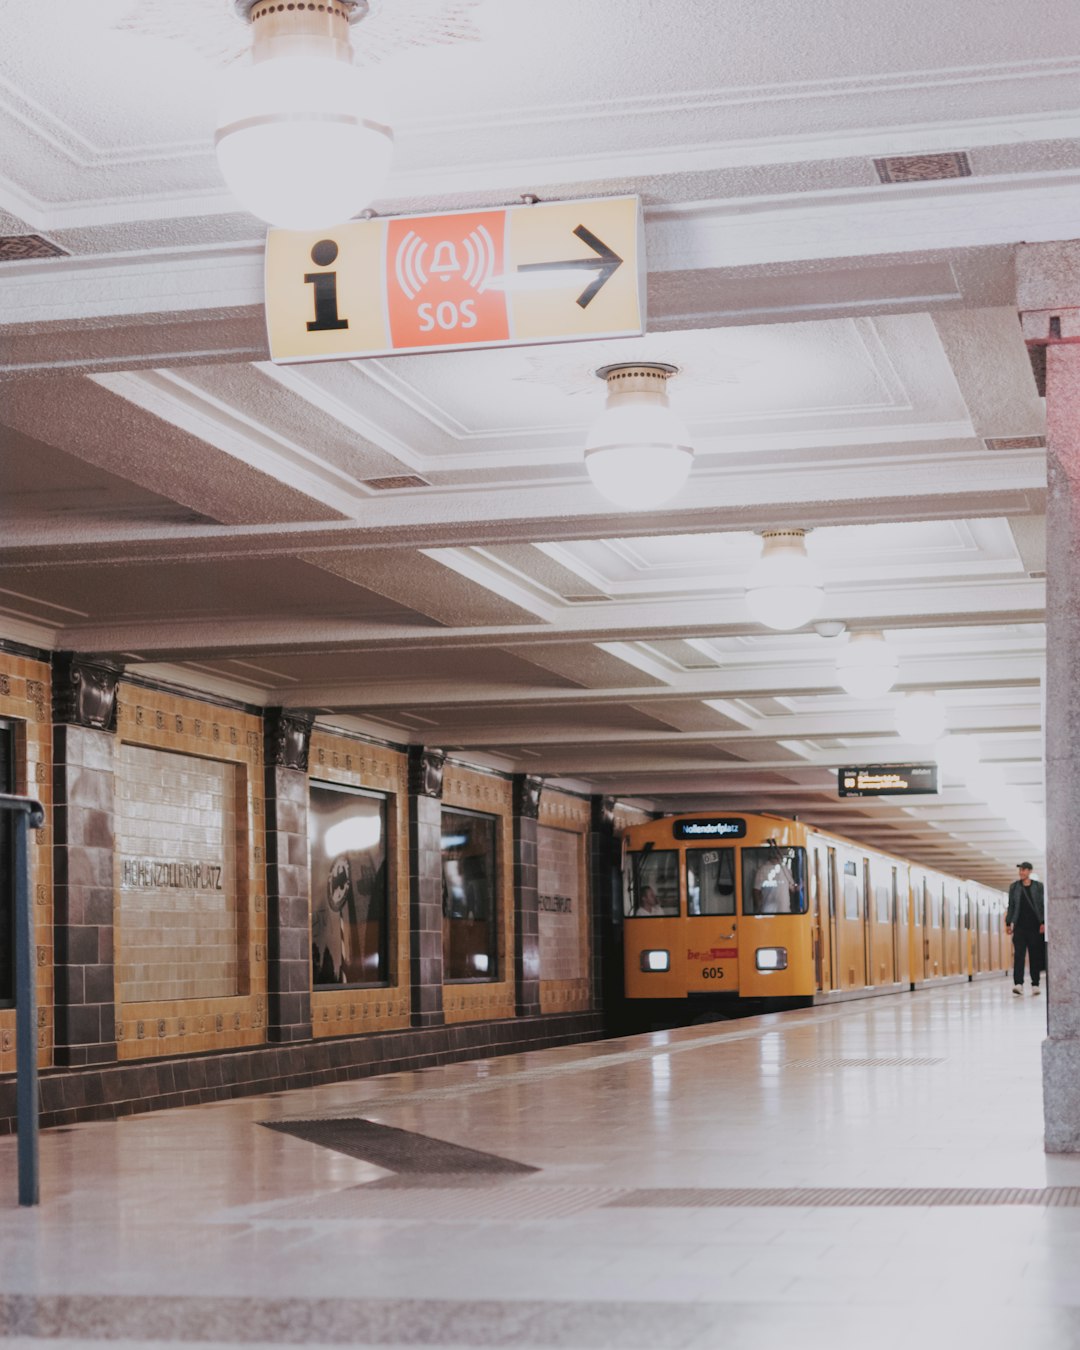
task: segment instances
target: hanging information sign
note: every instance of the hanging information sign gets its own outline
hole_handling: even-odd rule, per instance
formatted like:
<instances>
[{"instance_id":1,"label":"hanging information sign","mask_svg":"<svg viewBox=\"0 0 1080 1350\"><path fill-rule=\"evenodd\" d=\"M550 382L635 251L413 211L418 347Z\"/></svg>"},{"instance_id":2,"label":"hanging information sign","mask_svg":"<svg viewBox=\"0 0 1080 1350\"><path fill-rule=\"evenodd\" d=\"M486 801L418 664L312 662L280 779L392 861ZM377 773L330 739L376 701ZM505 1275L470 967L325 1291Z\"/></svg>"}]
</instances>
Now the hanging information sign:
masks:
<instances>
[{"instance_id":1,"label":"hanging information sign","mask_svg":"<svg viewBox=\"0 0 1080 1350\"><path fill-rule=\"evenodd\" d=\"M643 224L639 198L620 197L438 214L353 221L313 233L271 229L266 248L266 313L271 359L278 364L414 352L528 344L642 335L646 324Z\"/></svg>"}]
</instances>

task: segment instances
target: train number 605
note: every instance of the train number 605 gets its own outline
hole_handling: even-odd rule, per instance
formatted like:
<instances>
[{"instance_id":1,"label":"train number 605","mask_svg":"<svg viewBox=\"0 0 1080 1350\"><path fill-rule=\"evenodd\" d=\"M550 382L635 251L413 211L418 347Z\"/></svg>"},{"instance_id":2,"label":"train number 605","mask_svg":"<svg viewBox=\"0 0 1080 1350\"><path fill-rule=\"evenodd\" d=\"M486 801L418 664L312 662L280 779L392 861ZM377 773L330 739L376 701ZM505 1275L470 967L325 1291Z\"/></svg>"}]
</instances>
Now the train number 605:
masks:
<instances>
[{"instance_id":1,"label":"train number 605","mask_svg":"<svg viewBox=\"0 0 1080 1350\"><path fill-rule=\"evenodd\" d=\"M724 972L721 967L704 967L702 971L702 977L706 979L724 979Z\"/></svg>"}]
</instances>

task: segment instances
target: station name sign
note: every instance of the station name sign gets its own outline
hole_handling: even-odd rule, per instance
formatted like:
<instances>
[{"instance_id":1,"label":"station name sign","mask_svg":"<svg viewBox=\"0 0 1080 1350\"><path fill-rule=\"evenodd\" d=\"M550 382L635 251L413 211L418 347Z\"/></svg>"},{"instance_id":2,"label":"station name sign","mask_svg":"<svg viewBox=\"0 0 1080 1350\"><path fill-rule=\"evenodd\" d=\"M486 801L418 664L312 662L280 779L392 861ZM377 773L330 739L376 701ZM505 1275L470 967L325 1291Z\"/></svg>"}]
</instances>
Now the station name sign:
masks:
<instances>
[{"instance_id":1,"label":"station name sign","mask_svg":"<svg viewBox=\"0 0 1080 1350\"><path fill-rule=\"evenodd\" d=\"M265 264L265 307L271 360L278 364L479 347L493 347L641 335L646 327L643 217L639 197L631 196L352 221L318 231L269 230Z\"/></svg>"},{"instance_id":2,"label":"station name sign","mask_svg":"<svg viewBox=\"0 0 1080 1350\"><path fill-rule=\"evenodd\" d=\"M702 818L678 820L674 822L673 831L676 840L712 840L728 838L742 838L746 836L747 830L745 818Z\"/></svg>"},{"instance_id":3,"label":"station name sign","mask_svg":"<svg viewBox=\"0 0 1080 1350\"><path fill-rule=\"evenodd\" d=\"M933 762L914 764L878 765L843 767L838 772L838 791L840 797L855 797L933 795L938 793L938 765Z\"/></svg>"}]
</instances>

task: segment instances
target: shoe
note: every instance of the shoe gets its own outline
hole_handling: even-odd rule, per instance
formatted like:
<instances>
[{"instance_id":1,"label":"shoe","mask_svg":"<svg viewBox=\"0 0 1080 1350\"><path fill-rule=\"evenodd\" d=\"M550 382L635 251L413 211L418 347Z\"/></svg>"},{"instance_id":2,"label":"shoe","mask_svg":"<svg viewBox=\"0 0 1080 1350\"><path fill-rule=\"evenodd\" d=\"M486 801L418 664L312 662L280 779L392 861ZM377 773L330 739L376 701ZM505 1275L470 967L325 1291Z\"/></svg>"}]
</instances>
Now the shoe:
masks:
<instances>
[{"instance_id":1,"label":"shoe","mask_svg":"<svg viewBox=\"0 0 1080 1350\"><path fill-rule=\"evenodd\" d=\"M1023 986L1018 984L1014 985L1012 991L1014 995L1022 995L1023 991Z\"/></svg>"},{"instance_id":2,"label":"shoe","mask_svg":"<svg viewBox=\"0 0 1080 1350\"><path fill-rule=\"evenodd\" d=\"M1032 988L1032 994L1037 996L1041 994L1041 987L1035 984Z\"/></svg>"}]
</instances>

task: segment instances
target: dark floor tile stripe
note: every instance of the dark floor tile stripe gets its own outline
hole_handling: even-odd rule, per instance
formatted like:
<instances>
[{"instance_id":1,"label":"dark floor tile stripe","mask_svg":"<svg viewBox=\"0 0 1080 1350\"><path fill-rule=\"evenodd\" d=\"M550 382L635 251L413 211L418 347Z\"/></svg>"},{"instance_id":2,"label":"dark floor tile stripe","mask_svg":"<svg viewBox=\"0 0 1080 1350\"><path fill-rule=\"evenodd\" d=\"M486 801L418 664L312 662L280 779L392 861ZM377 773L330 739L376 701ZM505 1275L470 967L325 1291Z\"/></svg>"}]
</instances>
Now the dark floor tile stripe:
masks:
<instances>
[{"instance_id":1,"label":"dark floor tile stripe","mask_svg":"<svg viewBox=\"0 0 1080 1350\"><path fill-rule=\"evenodd\" d=\"M774 1188L656 1189L631 1191L605 1202L604 1208L682 1208L721 1207L758 1208L773 1207L796 1208L871 1207L973 1207L999 1206L1080 1207L1080 1187L1051 1187L1038 1189L1018 1188Z\"/></svg>"},{"instance_id":2,"label":"dark floor tile stripe","mask_svg":"<svg viewBox=\"0 0 1080 1350\"><path fill-rule=\"evenodd\" d=\"M0 1338L77 1339L80 1344L119 1340L189 1344L213 1341L239 1345L261 1342L284 1345L336 1344L406 1346L578 1347L582 1350L655 1350L658 1346L678 1350L696 1343L730 1313L717 1308L659 1303L573 1302L413 1299L338 1299L190 1298L139 1296L58 1296L0 1295Z\"/></svg>"},{"instance_id":3,"label":"dark floor tile stripe","mask_svg":"<svg viewBox=\"0 0 1080 1350\"><path fill-rule=\"evenodd\" d=\"M260 1122L266 1127L373 1164L396 1173L474 1176L499 1174L514 1175L534 1173L537 1168L505 1158L360 1118L337 1118Z\"/></svg>"}]
</instances>

